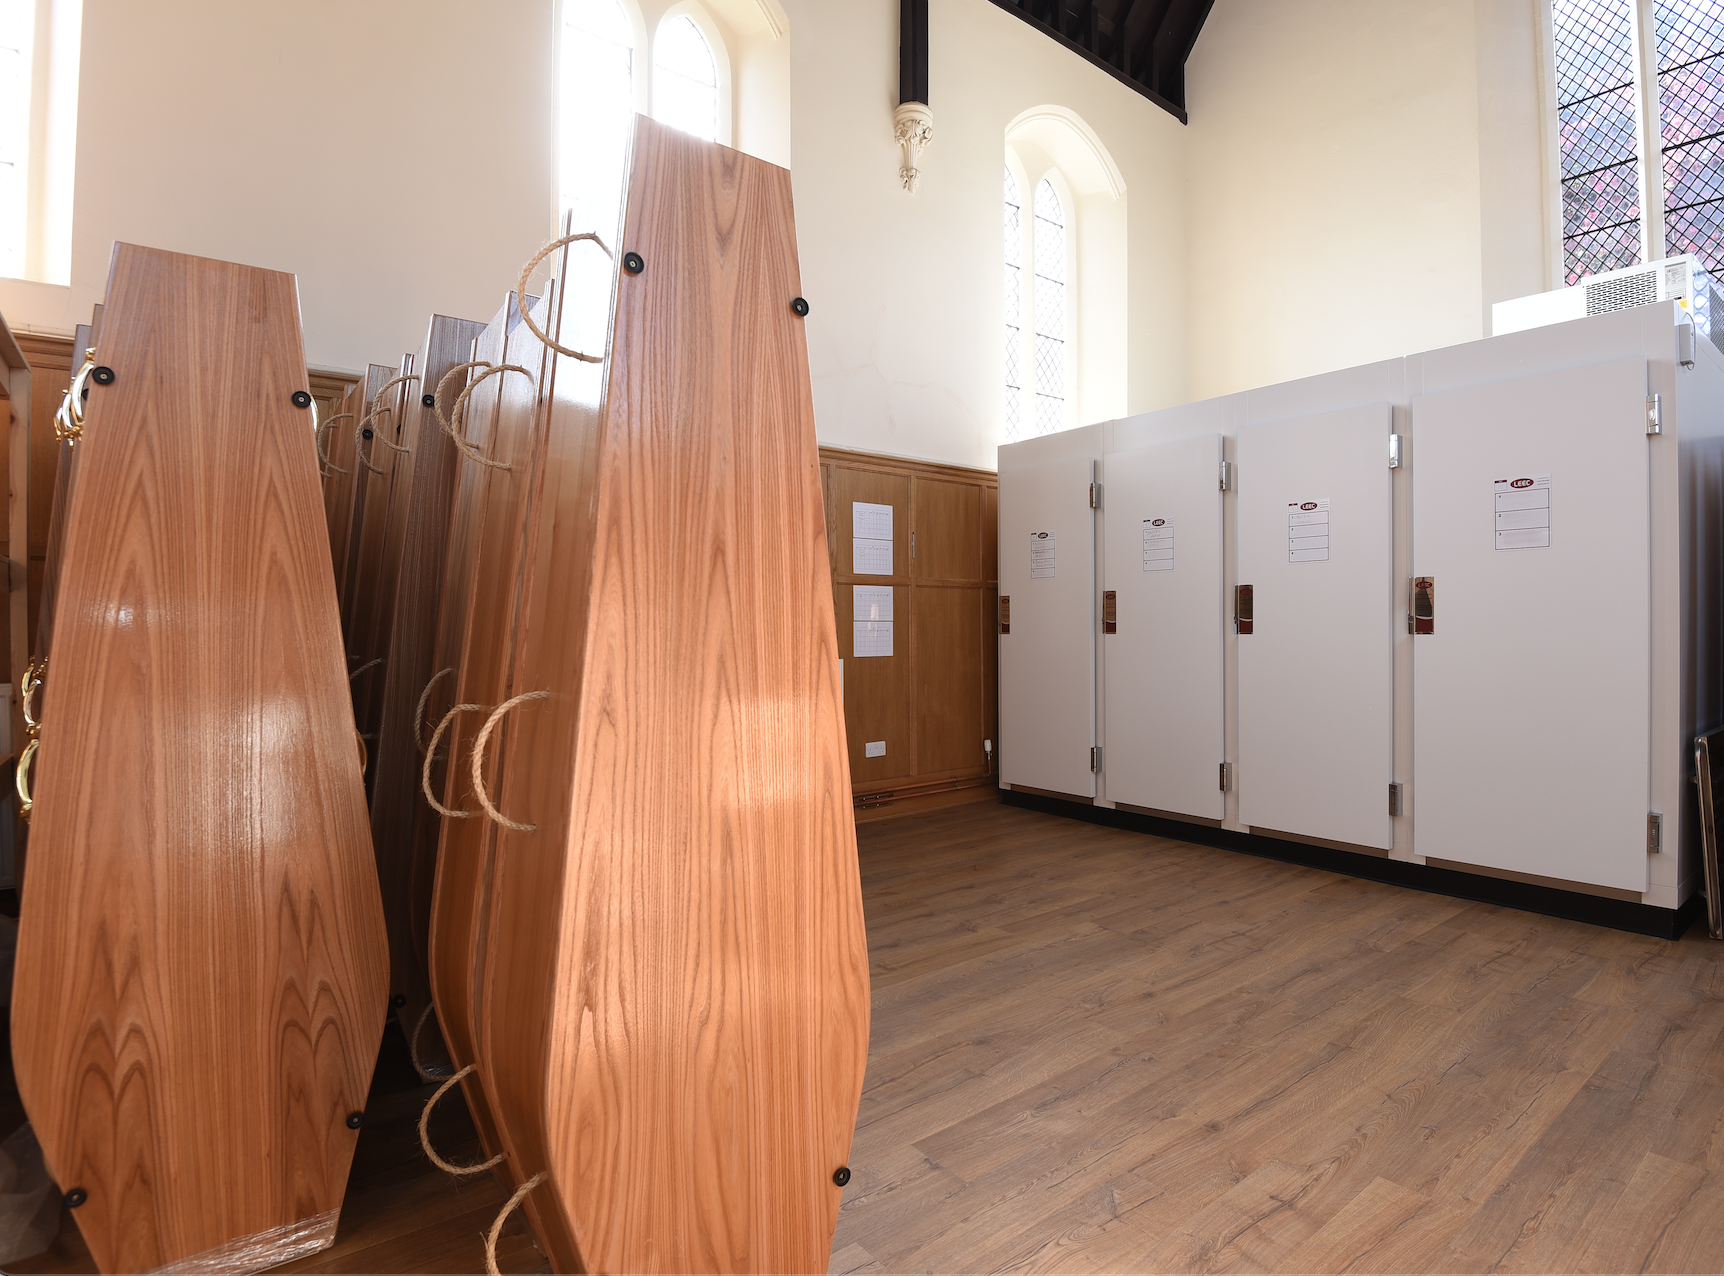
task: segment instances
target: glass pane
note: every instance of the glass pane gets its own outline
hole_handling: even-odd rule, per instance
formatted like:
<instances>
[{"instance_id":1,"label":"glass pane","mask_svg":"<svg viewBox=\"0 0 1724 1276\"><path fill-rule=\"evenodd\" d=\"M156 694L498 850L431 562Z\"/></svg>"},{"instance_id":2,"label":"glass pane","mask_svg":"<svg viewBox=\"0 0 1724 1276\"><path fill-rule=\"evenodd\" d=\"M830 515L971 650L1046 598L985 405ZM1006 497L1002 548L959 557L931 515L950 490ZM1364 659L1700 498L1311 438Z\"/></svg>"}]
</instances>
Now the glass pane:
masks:
<instances>
[{"instance_id":1,"label":"glass pane","mask_svg":"<svg viewBox=\"0 0 1724 1276\"><path fill-rule=\"evenodd\" d=\"M1004 168L1004 222L1003 226L1005 347L1006 360L1005 437L1007 443L1019 440L1022 425L1021 308L1021 270L1022 248L1021 195L1010 168Z\"/></svg>"},{"instance_id":2,"label":"glass pane","mask_svg":"<svg viewBox=\"0 0 1724 1276\"><path fill-rule=\"evenodd\" d=\"M1710 271L1724 264L1724 240L1720 229L1724 216L1724 0L1658 0L1655 9L1663 163L1666 250L1671 254L1693 252Z\"/></svg>"},{"instance_id":3,"label":"glass pane","mask_svg":"<svg viewBox=\"0 0 1724 1276\"><path fill-rule=\"evenodd\" d=\"M632 71L634 32L617 0L565 0L563 42L560 59L558 180L562 207L573 210L575 231L594 230L613 248L620 218L620 201L624 179L623 166L634 110Z\"/></svg>"},{"instance_id":4,"label":"glass pane","mask_svg":"<svg viewBox=\"0 0 1724 1276\"><path fill-rule=\"evenodd\" d=\"M0 277L22 277L25 265L27 177L33 35L34 0L0 0Z\"/></svg>"},{"instance_id":5,"label":"glass pane","mask_svg":"<svg viewBox=\"0 0 1724 1276\"><path fill-rule=\"evenodd\" d=\"M1066 313L1066 245L1064 208L1050 181L1043 179L1036 188L1034 231L1035 278L1034 284L1036 427L1039 434L1064 428L1064 392Z\"/></svg>"},{"instance_id":6,"label":"glass pane","mask_svg":"<svg viewBox=\"0 0 1724 1276\"><path fill-rule=\"evenodd\" d=\"M661 122L709 141L717 140L718 98L716 65L709 43L690 17L683 15L661 25L654 43L654 116Z\"/></svg>"},{"instance_id":7,"label":"glass pane","mask_svg":"<svg viewBox=\"0 0 1724 1276\"><path fill-rule=\"evenodd\" d=\"M1632 31L1632 0L1553 0L1561 171L1563 178L1565 263L1567 282L1572 283L1587 274L1633 264L1640 259L1639 153Z\"/></svg>"}]
</instances>

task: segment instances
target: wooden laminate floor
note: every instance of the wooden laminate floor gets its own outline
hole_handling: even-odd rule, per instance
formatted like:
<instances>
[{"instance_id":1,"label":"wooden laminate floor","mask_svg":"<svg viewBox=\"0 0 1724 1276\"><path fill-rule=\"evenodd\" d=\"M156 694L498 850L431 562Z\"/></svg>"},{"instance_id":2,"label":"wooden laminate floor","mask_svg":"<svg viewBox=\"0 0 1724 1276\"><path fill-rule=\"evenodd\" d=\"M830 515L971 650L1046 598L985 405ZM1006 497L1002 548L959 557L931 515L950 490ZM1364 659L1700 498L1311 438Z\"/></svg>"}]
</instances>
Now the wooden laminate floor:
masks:
<instances>
[{"instance_id":1,"label":"wooden laminate floor","mask_svg":"<svg viewBox=\"0 0 1724 1276\"><path fill-rule=\"evenodd\" d=\"M996 806L975 804L863 825L860 835L874 987L871 1059L830 1270L841 1273L1014 1271L1595 1272L1724 1270L1724 947L1702 937L1658 941ZM483 1232L503 1196L489 1177L457 1183L425 1164L412 1126L424 1096L390 1036L369 1107L336 1247L296 1267L311 1272L480 1270ZM456 1095L432 1121L447 1156L476 1157L478 1146ZM88 1260L69 1221L54 1250L14 1271L88 1271ZM517 1217L506 1231L502 1271L546 1271Z\"/></svg>"}]
</instances>

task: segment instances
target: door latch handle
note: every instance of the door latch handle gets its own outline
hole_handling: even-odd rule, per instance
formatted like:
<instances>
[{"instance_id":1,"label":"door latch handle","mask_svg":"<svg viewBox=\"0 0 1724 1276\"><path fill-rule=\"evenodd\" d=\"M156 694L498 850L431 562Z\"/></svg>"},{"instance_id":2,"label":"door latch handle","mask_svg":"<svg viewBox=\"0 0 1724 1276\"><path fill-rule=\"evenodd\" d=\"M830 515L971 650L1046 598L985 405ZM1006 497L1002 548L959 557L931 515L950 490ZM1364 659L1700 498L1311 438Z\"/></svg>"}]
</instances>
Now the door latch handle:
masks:
<instances>
[{"instance_id":1,"label":"door latch handle","mask_svg":"<svg viewBox=\"0 0 1724 1276\"><path fill-rule=\"evenodd\" d=\"M1427 635L1434 633L1434 578L1426 576L1412 578L1410 584L1408 622L1408 634Z\"/></svg>"},{"instance_id":2,"label":"door latch handle","mask_svg":"<svg viewBox=\"0 0 1724 1276\"><path fill-rule=\"evenodd\" d=\"M1237 634L1248 635L1253 633L1254 615L1254 587L1248 584L1235 585L1234 594L1234 621Z\"/></svg>"}]
</instances>

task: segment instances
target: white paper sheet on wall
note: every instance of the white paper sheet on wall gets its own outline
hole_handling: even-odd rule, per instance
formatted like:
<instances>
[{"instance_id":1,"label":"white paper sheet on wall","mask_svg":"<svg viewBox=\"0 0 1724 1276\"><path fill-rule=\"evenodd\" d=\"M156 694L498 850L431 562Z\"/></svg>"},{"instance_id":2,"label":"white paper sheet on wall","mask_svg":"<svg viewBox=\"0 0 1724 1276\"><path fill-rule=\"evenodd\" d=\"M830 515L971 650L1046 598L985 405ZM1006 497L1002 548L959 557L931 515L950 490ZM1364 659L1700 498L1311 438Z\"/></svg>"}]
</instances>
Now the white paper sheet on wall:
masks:
<instances>
[{"instance_id":1,"label":"white paper sheet on wall","mask_svg":"<svg viewBox=\"0 0 1724 1276\"><path fill-rule=\"evenodd\" d=\"M892 575L893 507L889 504L853 502L852 540L853 548L852 574Z\"/></svg>"},{"instance_id":2,"label":"white paper sheet on wall","mask_svg":"<svg viewBox=\"0 0 1724 1276\"><path fill-rule=\"evenodd\" d=\"M1495 547L1498 551L1550 547L1550 475L1545 475L1495 480L1493 484L1495 511Z\"/></svg>"},{"instance_id":3,"label":"white paper sheet on wall","mask_svg":"<svg viewBox=\"0 0 1724 1276\"><path fill-rule=\"evenodd\" d=\"M893 589L889 586L853 585L853 656L858 657L889 657L893 655Z\"/></svg>"},{"instance_id":4,"label":"white paper sheet on wall","mask_svg":"<svg viewBox=\"0 0 1724 1276\"><path fill-rule=\"evenodd\" d=\"M1289 563L1327 562L1330 556L1330 537L1329 498L1289 503L1288 528Z\"/></svg>"},{"instance_id":5,"label":"white paper sheet on wall","mask_svg":"<svg viewBox=\"0 0 1724 1276\"><path fill-rule=\"evenodd\" d=\"M854 658L879 657L891 657L893 653L893 622L853 621L853 644L852 653Z\"/></svg>"},{"instance_id":6,"label":"white paper sheet on wall","mask_svg":"<svg viewBox=\"0 0 1724 1276\"><path fill-rule=\"evenodd\" d=\"M1056 536L1053 531L1039 531L1031 533L1030 566L1030 579L1048 579L1055 578L1057 573L1057 553Z\"/></svg>"},{"instance_id":7,"label":"white paper sheet on wall","mask_svg":"<svg viewBox=\"0 0 1724 1276\"><path fill-rule=\"evenodd\" d=\"M1143 572L1174 571L1174 521L1169 517L1142 520L1142 568Z\"/></svg>"}]
</instances>

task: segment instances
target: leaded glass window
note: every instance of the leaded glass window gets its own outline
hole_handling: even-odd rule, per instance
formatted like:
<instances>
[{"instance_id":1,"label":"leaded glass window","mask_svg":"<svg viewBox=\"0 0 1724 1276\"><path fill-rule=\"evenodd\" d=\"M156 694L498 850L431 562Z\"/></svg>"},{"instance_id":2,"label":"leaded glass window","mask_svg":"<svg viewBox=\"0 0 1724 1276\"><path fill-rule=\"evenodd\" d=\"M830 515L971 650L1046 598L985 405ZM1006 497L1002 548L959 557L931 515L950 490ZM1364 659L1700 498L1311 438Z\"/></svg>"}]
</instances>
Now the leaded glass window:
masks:
<instances>
[{"instance_id":1,"label":"leaded glass window","mask_svg":"<svg viewBox=\"0 0 1724 1276\"><path fill-rule=\"evenodd\" d=\"M616 234L624 176L623 165L635 104L633 83L634 27L617 0L564 0L562 42L560 53L558 179L560 207L573 210L575 230L594 230L609 242Z\"/></svg>"},{"instance_id":2,"label":"leaded glass window","mask_svg":"<svg viewBox=\"0 0 1724 1276\"><path fill-rule=\"evenodd\" d=\"M1065 426L1066 372L1066 220L1062 203L1050 180L1044 178L1035 189L1033 246L1035 279L1034 284L1036 434L1060 430Z\"/></svg>"},{"instance_id":3,"label":"leaded glass window","mask_svg":"<svg viewBox=\"0 0 1724 1276\"><path fill-rule=\"evenodd\" d=\"M29 135L34 14L36 7L34 0L0 0L0 277L22 277L25 267L28 194L27 166Z\"/></svg>"},{"instance_id":4,"label":"leaded glass window","mask_svg":"<svg viewBox=\"0 0 1724 1276\"><path fill-rule=\"evenodd\" d=\"M652 93L654 117L661 122L709 141L717 140L719 111L717 66L710 44L693 20L685 14L662 23L655 38Z\"/></svg>"},{"instance_id":5,"label":"leaded glass window","mask_svg":"<svg viewBox=\"0 0 1724 1276\"><path fill-rule=\"evenodd\" d=\"M1021 281L1023 225L1019 186L1009 167L1004 167L1004 297L1006 369L1005 438L1007 442L1019 441L1022 426L1022 302Z\"/></svg>"},{"instance_id":6,"label":"leaded glass window","mask_svg":"<svg viewBox=\"0 0 1724 1276\"><path fill-rule=\"evenodd\" d=\"M1553 16L1564 221L1563 234L1565 275L1571 285L1583 276L1638 263L1641 250L1640 168L1632 0L1553 0Z\"/></svg>"},{"instance_id":7,"label":"leaded glass window","mask_svg":"<svg viewBox=\"0 0 1724 1276\"><path fill-rule=\"evenodd\" d=\"M1694 253L1709 270L1724 267L1724 0L1657 0L1655 18L1663 171L1666 254Z\"/></svg>"}]
</instances>

